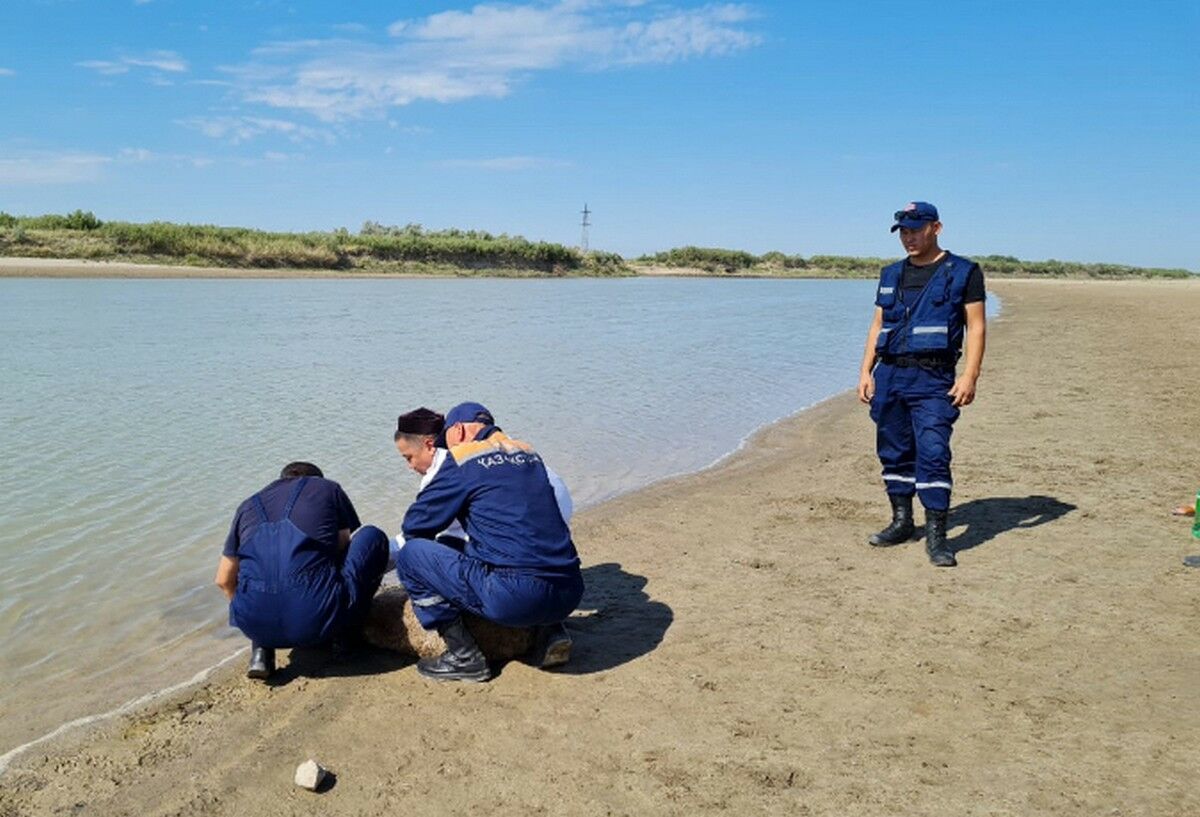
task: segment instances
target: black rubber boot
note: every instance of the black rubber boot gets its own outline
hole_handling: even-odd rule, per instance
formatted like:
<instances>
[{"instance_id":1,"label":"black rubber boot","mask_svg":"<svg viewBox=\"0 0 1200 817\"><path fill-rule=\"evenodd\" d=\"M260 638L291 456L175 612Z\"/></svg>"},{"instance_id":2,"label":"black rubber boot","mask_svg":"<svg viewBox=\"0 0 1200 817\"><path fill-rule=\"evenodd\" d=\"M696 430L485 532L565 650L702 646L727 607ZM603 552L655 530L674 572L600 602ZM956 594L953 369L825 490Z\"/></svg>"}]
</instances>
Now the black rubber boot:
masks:
<instances>
[{"instance_id":1,"label":"black rubber boot","mask_svg":"<svg viewBox=\"0 0 1200 817\"><path fill-rule=\"evenodd\" d=\"M877 533L871 535L868 540L871 545L881 547L903 544L911 539L915 531L913 520L913 497L889 494L893 515L891 524Z\"/></svg>"},{"instance_id":2,"label":"black rubber boot","mask_svg":"<svg viewBox=\"0 0 1200 817\"><path fill-rule=\"evenodd\" d=\"M462 619L458 618L438 628L439 633L446 644L446 651L435 658L420 659L417 665L418 672L424 677L439 681L459 681L482 682L491 679L491 674L486 658L467 629Z\"/></svg>"},{"instance_id":3,"label":"black rubber boot","mask_svg":"<svg viewBox=\"0 0 1200 817\"><path fill-rule=\"evenodd\" d=\"M275 648L266 648L252 642L252 650L246 676L251 679L266 680L275 670Z\"/></svg>"},{"instance_id":4,"label":"black rubber boot","mask_svg":"<svg viewBox=\"0 0 1200 817\"><path fill-rule=\"evenodd\" d=\"M563 665L569 662L572 645L572 640L562 622L554 624L535 627L535 640L530 662L533 666L545 669Z\"/></svg>"},{"instance_id":5,"label":"black rubber boot","mask_svg":"<svg viewBox=\"0 0 1200 817\"><path fill-rule=\"evenodd\" d=\"M956 557L949 547L946 536L948 511L926 510L926 551L932 564L939 567L953 567L957 565Z\"/></svg>"}]
</instances>

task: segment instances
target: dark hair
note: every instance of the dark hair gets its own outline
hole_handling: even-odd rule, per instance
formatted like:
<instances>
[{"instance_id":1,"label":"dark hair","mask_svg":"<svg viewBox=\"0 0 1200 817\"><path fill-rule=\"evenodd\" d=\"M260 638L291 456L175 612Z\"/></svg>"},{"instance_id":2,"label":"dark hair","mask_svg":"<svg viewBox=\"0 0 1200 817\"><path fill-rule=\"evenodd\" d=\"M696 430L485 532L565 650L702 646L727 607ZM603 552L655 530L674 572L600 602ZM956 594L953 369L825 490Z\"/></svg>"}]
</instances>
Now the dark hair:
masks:
<instances>
[{"instance_id":1,"label":"dark hair","mask_svg":"<svg viewBox=\"0 0 1200 817\"><path fill-rule=\"evenodd\" d=\"M398 416L397 428L394 434L394 441L398 441L403 437L417 438L439 435L443 429L444 419L443 415L427 408L422 407Z\"/></svg>"},{"instance_id":2,"label":"dark hair","mask_svg":"<svg viewBox=\"0 0 1200 817\"><path fill-rule=\"evenodd\" d=\"M280 479L287 479L310 476L315 477L323 477L322 471L315 465L311 463L302 461L288 463L281 471L280 474Z\"/></svg>"}]
</instances>

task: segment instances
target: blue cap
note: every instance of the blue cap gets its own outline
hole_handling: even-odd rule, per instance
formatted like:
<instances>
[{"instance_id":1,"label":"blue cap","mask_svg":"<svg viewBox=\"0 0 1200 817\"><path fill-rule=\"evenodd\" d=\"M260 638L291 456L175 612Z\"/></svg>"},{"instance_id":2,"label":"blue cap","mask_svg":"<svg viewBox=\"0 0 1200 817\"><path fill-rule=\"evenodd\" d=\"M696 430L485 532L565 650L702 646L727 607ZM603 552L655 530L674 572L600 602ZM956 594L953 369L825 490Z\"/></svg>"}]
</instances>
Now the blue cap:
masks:
<instances>
[{"instance_id":1,"label":"blue cap","mask_svg":"<svg viewBox=\"0 0 1200 817\"><path fill-rule=\"evenodd\" d=\"M494 425L495 421L490 411L480 403L472 402L465 402L457 405L448 411L445 417L443 429L447 429L458 423L480 422L489 425Z\"/></svg>"},{"instance_id":2,"label":"blue cap","mask_svg":"<svg viewBox=\"0 0 1200 817\"><path fill-rule=\"evenodd\" d=\"M894 232L900 228L911 229L919 229L930 223L939 221L938 209L933 205L926 202L909 202L905 207L894 214L895 222L889 231Z\"/></svg>"}]
</instances>

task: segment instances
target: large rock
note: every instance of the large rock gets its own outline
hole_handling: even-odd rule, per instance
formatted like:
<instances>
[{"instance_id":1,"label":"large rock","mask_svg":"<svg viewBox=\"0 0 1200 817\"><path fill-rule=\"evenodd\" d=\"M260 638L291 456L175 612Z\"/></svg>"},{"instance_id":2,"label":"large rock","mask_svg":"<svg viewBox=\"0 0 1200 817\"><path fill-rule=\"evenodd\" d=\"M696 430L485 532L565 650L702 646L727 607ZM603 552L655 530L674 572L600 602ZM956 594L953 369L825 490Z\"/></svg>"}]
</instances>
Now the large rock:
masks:
<instances>
[{"instance_id":1,"label":"large rock","mask_svg":"<svg viewBox=\"0 0 1200 817\"><path fill-rule=\"evenodd\" d=\"M446 645L436 632L424 630L416 618L410 601L402 588L391 587L383 590L375 596L364 629L365 638L375 646L419 657L431 657L442 654ZM527 628L509 628L466 614L463 620L485 654L490 659L506 660L522 656L530 650L533 644L532 630Z\"/></svg>"}]
</instances>

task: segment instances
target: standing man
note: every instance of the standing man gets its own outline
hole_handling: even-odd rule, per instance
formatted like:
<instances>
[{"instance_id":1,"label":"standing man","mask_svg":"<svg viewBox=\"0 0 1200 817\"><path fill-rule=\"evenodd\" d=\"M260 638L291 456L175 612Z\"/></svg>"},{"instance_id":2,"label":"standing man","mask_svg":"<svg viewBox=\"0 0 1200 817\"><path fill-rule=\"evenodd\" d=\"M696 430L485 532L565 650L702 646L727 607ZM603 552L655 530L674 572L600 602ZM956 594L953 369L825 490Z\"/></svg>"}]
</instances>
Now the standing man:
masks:
<instances>
[{"instance_id":1,"label":"standing man","mask_svg":"<svg viewBox=\"0 0 1200 817\"><path fill-rule=\"evenodd\" d=\"M874 546L898 545L909 540L914 532L912 497L916 493L925 509L927 553L932 564L941 567L955 567L956 559L946 540L947 517L952 486L950 436L961 407L973 402L984 354L986 329L984 280L979 264L939 248L938 237L942 228L937 209L927 202L911 202L895 214L891 232L897 232L908 257L882 269L873 320L867 336L858 389L859 400L870 405L870 415L877 425L877 450L892 511L892 524L868 538ZM956 367L965 338L966 356L962 372L956 377Z\"/></svg>"},{"instance_id":2,"label":"standing man","mask_svg":"<svg viewBox=\"0 0 1200 817\"><path fill-rule=\"evenodd\" d=\"M427 629L435 629L446 643L446 651L436 658L419 660L418 673L433 680L486 681L492 676L485 657L462 622L464 610L507 627L536 627L540 666L562 664L572 646L562 622L578 604L584 588L578 555L541 458L530 445L510 438L497 427L491 412L478 403L462 403L446 413L443 434L447 454L408 510L402 525L404 543L396 555L397 574L409 595L418 620ZM456 519L468 535L462 551L434 539Z\"/></svg>"},{"instance_id":3,"label":"standing man","mask_svg":"<svg viewBox=\"0 0 1200 817\"><path fill-rule=\"evenodd\" d=\"M252 640L252 653L247 676L265 680L275 669L275 648L307 646L328 641L363 622L387 564L387 537L378 527L361 526L355 509L338 483L323 478L320 468L308 462L293 462L284 467L276 480L239 505L223 550L215 581L230 601L230 622Z\"/></svg>"}]
</instances>

